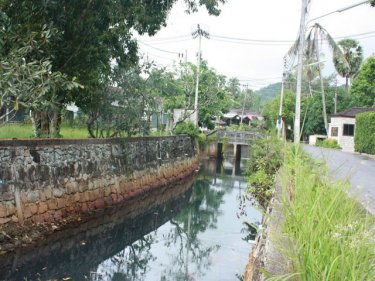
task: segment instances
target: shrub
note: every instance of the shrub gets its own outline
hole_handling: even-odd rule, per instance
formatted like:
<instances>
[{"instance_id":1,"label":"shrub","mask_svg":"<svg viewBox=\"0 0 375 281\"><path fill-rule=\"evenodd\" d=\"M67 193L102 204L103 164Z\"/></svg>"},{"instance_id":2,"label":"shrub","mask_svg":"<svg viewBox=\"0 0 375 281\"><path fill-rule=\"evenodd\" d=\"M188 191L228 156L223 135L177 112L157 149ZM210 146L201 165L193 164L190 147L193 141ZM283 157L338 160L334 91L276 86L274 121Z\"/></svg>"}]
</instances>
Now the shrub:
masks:
<instances>
[{"instance_id":1,"label":"shrub","mask_svg":"<svg viewBox=\"0 0 375 281\"><path fill-rule=\"evenodd\" d=\"M262 207L266 208L271 197L275 182L275 176L283 161L283 143L275 136L267 136L264 138L260 138L254 141L250 147L250 158L247 165L246 175L247 175L249 186L248 191L250 191Z\"/></svg>"},{"instance_id":2,"label":"shrub","mask_svg":"<svg viewBox=\"0 0 375 281\"><path fill-rule=\"evenodd\" d=\"M342 148L338 145L337 140L333 139L327 139L323 140L317 140L316 145L316 146L320 147L329 148L337 149L341 149Z\"/></svg>"},{"instance_id":3,"label":"shrub","mask_svg":"<svg viewBox=\"0 0 375 281\"><path fill-rule=\"evenodd\" d=\"M177 135L184 134L188 135L193 138L198 138L199 134L199 130L197 126L195 126L192 122L188 121L190 122L182 122L178 124L177 125L174 130L173 132Z\"/></svg>"},{"instance_id":4,"label":"shrub","mask_svg":"<svg viewBox=\"0 0 375 281\"><path fill-rule=\"evenodd\" d=\"M375 112L367 112L361 113L356 115L356 125L354 143L355 141L355 151L363 153L374 154L375 156Z\"/></svg>"}]
</instances>

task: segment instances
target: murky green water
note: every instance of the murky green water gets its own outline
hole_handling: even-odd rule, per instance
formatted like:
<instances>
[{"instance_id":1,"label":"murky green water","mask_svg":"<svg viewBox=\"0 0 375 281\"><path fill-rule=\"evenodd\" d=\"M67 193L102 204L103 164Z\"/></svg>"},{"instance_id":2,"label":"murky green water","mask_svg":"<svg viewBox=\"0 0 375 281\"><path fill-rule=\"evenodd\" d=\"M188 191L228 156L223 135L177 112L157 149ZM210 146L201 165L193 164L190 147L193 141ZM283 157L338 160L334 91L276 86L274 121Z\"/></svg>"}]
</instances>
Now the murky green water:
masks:
<instances>
[{"instance_id":1,"label":"murky green water","mask_svg":"<svg viewBox=\"0 0 375 281\"><path fill-rule=\"evenodd\" d=\"M213 161L206 161L195 181L177 188L174 194L165 193L142 202L134 202L129 205L130 211L123 209L111 212L95 220L58 234L33 250L23 251L9 257L0 268L0 280L68 280L141 280L165 281L170 280L239 280L238 276L243 274L252 243L243 239L252 239L242 221L246 220L257 224L261 219L261 213L253 207L247 207L247 216L238 218L240 198L247 184L240 175L243 163L238 162L234 171L231 161L220 163Z\"/></svg>"}]
</instances>

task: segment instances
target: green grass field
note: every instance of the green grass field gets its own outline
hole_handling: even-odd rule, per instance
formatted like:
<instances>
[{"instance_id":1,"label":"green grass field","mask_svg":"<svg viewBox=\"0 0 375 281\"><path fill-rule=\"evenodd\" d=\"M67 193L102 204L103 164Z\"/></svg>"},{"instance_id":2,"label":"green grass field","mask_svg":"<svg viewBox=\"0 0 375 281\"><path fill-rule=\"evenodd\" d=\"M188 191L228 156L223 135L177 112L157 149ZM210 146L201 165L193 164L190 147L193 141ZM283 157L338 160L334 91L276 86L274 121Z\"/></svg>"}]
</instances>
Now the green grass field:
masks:
<instances>
[{"instance_id":1,"label":"green grass field","mask_svg":"<svg viewBox=\"0 0 375 281\"><path fill-rule=\"evenodd\" d=\"M33 138L32 125L30 124L6 124L0 126L0 139L9 138L15 138L19 139L24 138ZM63 138L86 138L88 137L88 133L86 128L74 128L69 126L65 124L63 124L61 128L61 132L60 132Z\"/></svg>"}]
</instances>

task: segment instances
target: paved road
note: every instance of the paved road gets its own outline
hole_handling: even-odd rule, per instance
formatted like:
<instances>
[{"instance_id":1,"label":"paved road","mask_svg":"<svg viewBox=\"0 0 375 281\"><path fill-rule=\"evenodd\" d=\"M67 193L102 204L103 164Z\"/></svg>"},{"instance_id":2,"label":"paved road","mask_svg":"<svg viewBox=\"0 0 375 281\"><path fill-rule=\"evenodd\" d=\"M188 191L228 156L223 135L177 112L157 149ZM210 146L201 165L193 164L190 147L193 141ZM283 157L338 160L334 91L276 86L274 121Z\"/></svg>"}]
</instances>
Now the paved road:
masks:
<instances>
[{"instance_id":1,"label":"paved road","mask_svg":"<svg viewBox=\"0 0 375 281\"><path fill-rule=\"evenodd\" d=\"M308 145L304 145L305 151L315 158L324 160L327 164L330 171L335 179L346 179L350 182L352 187L351 192L354 195L359 193L359 199L368 211L375 215L375 159L367 157L362 155L350 153L332 149L327 149Z\"/></svg>"}]
</instances>

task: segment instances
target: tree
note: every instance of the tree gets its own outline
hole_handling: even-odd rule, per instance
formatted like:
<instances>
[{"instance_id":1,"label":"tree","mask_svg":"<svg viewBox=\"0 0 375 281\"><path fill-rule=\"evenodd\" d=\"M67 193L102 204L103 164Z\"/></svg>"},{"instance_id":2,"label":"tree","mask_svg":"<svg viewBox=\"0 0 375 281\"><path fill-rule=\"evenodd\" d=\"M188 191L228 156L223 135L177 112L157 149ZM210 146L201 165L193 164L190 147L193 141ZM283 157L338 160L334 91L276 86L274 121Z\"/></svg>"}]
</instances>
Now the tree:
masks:
<instances>
[{"instance_id":1,"label":"tree","mask_svg":"<svg viewBox=\"0 0 375 281\"><path fill-rule=\"evenodd\" d=\"M336 70L340 75L346 79L345 89L348 91L349 83L353 76L355 76L358 71L363 60L363 53L362 48L356 40L350 39L344 39L340 41L339 40L338 45L342 52L344 56L344 61L342 57L336 56L333 57L333 62Z\"/></svg>"},{"instance_id":2,"label":"tree","mask_svg":"<svg viewBox=\"0 0 375 281\"><path fill-rule=\"evenodd\" d=\"M358 106L371 107L375 106L375 57L373 56L367 59L363 64L358 74L354 79L351 87L350 92L354 99L353 104L354 106Z\"/></svg>"},{"instance_id":3,"label":"tree","mask_svg":"<svg viewBox=\"0 0 375 281\"><path fill-rule=\"evenodd\" d=\"M5 48L1 54L7 56L7 52L20 42L25 35L35 33L40 33L45 25L58 32L51 33L50 44L40 44L38 50L29 54L30 61L51 60L51 72L60 72L66 76L68 80L75 80L84 86L68 92L63 88L57 88L53 94L55 106L46 117L51 114L57 116L57 120L61 120L59 116L64 105L73 101L86 112L99 100L98 96L108 87L112 73L112 66L113 62L123 68L129 68L137 64L138 60L137 49L137 43L133 36L134 33L154 35L166 22L167 15L177 0L166 1L160 0L139 2L134 0L127 1L101 0L81 0L75 1L63 0L59 1L51 0L46 1L4 0L0 3L0 11L9 19L9 23L20 40L13 41L7 35L4 39ZM205 6L210 14L218 15L220 11L218 6L226 0L185 0L189 11L194 13L200 5ZM3 24L0 29L5 29Z\"/></svg>"},{"instance_id":4,"label":"tree","mask_svg":"<svg viewBox=\"0 0 375 281\"><path fill-rule=\"evenodd\" d=\"M288 138L292 139L291 137L293 133L294 122L295 106L295 93L288 91L284 92L283 107L283 112L282 117L285 119L286 131ZM267 128L274 128L279 113L279 109L280 95L279 95L268 101L267 102L264 107L264 116Z\"/></svg>"},{"instance_id":5,"label":"tree","mask_svg":"<svg viewBox=\"0 0 375 281\"><path fill-rule=\"evenodd\" d=\"M2 121L13 112L16 112L21 106L27 110L31 110L34 132L36 137L42 136L44 131L49 133L49 126L42 119L42 112L56 107L56 95L57 91L62 90L68 91L80 86L77 82L68 80L67 75L58 71L54 71L50 57L44 57L40 55L41 47L48 48L50 45L50 38L58 31L44 24L40 32L33 32L20 36L15 28L12 24L11 20L5 13L0 13L0 74L1 78L0 83L0 108L8 108L7 112L2 116L0 116L0 121ZM51 134L55 136L58 132L52 130ZM51 121L56 122L55 118Z\"/></svg>"},{"instance_id":6,"label":"tree","mask_svg":"<svg viewBox=\"0 0 375 281\"><path fill-rule=\"evenodd\" d=\"M311 28L306 39L306 53L307 61L316 60L319 74L321 92L322 110L326 133L328 134L328 122L326 106L326 102L324 85L321 67L320 64L320 48L319 43L326 40L333 53L333 56L341 59L345 65L346 61L341 50L330 35L322 26L317 23L315 23ZM289 56L294 56L297 54L299 37L289 51Z\"/></svg>"}]
</instances>

